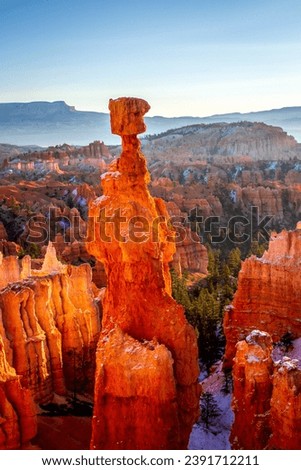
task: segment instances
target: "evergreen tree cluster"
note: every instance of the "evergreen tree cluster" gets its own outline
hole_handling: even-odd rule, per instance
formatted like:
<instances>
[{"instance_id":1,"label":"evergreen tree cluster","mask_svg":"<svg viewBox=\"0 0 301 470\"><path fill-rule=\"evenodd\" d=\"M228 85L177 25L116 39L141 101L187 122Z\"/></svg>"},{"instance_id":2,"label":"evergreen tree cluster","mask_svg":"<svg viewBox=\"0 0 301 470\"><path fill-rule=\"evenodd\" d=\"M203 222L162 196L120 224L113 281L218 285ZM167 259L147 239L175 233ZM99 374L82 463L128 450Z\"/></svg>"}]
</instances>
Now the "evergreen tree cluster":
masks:
<instances>
[{"instance_id":1,"label":"evergreen tree cluster","mask_svg":"<svg viewBox=\"0 0 301 470\"><path fill-rule=\"evenodd\" d=\"M238 247L234 248L227 254L222 253L221 250L213 249L208 245L208 269L209 275L195 286L189 289L188 282L188 273L184 273L183 277L178 276L175 271L171 272L172 279L173 295L177 302L183 305L187 319L195 329L198 337L199 355L201 360L208 372L213 364L222 356L224 349L224 339L222 327L224 308L231 303L234 294L237 287L237 278L240 270L242 258L241 252ZM252 243L249 255L254 254L261 257L266 246L258 243L259 242Z\"/></svg>"}]
</instances>

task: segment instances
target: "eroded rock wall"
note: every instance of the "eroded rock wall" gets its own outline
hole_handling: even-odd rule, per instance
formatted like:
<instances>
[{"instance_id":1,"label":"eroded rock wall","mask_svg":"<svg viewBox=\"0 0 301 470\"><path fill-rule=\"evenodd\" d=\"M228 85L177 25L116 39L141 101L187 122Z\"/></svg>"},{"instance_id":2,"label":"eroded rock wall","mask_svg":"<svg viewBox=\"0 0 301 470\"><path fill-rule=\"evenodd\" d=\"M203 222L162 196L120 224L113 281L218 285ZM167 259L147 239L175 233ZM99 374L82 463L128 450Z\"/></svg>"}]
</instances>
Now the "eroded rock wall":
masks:
<instances>
[{"instance_id":1,"label":"eroded rock wall","mask_svg":"<svg viewBox=\"0 0 301 470\"><path fill-rule=\"evenodd\" d=\"M35 407L30 390L21 387L20 378L9 364L7 360L4 345L0 333L0 449L3 450L17 449L21 447L25 447L36 434L37 430L37 423Z\"/></svg>"},{"instance_id":2,"label":"eroded rock wall","mask_svg":"<svg viewBox=\"0 0 301 470\"><path fill-rule=\"evenodd\" d=\"M232 426L230 440L233 449L264 449L266 446L271 433L269 416L270 412L270 403L273 385L272 384L273 362L271 357L272 347L271 337L266 333L255 329L245 340L238 343L233 368L233 394L232 407L235 415L235 419Z\"/></svg>"},{"instance_id":3,"label":"eroded rock wall","mask_svg":"<svg viewBox=\"0 0 301 470\"><path fill-rule=\"evenodd\" d=\"M301 418L301 359L293 359L284 355L279 359L275 361L271 336L265 332L254 329L246 339L238 343L233 368L233 395L232 406L235 418L232 426L230 440L233 449L243 449L248 450L252 449L299 450L301 445L301 434L300 430Z\"/></svg>"},{"instance_id":4,"label":"eroded rock wall","mask_svg":"<svg viewBox=\"0 0 301 470\"><path fill-rule=\"evenodd\" d=\"M78 392L92 391L94 383L95 355L96 345L100 330L100 315L92 284L92 272L90 266L86 264L77 267L63 265L56 260L54 248L50 245L41 271L30 270L28 260L24 259L22 272L19 276L18 282L8 283L0 292L0 328L8 361L20 377L21 384L32 392L35 401L42 403L50 402L54 393L65 394L67 389ZM13 266L18 266L18 261L15 257ZM7 262L12 263L11 256Z\"/></svg>"},{"instance_id":5,"label":"eroded rock wall","mask_svg":"<svg viewBox=\"0 0 301 470\"><path fill-rule=\"evenodd\" d=\"M271 335L273 342L278 342L287 332L296 338L301 336L301 303L300 299L301 281L300 275L301 257L301 231L298 227L294 232L284 230L278 234L272 234L268 250L264 254L262 258L250 257L243 262L238 281L238 286L232 305L225 314L224 321L224 330L226 338L226 347L224 363L225 367L232 367L232 363L235 352L235 346L238 341L242 340L254 329L262 329Z\"/></svg>"}]
</instances>

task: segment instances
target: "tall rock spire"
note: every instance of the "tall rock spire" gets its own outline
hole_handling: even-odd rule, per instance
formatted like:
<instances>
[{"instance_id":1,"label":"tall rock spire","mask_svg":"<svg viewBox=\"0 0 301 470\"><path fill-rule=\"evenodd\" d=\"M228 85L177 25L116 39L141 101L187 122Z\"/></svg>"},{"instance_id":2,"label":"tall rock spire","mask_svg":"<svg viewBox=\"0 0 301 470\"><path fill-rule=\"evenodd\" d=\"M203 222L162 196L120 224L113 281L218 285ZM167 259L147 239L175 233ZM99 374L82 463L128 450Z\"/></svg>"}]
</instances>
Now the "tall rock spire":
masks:
<instances>
[{"instance_id":1,"label":"tall rock spire","mask_svg":"<svg viewBox=\"0 0 301 470\"><path fill-rule=\"evenodd\" d=\"M120 98L109 102L112 132L122 136L122 153L102 178L103 195L89 205L89 231L88 251L104 264L108 280L107 290L104 298L102 332L98 343L93 426L91 447L97 449L186 449L193 422L197 419L199 406L198 367L198 356L195 332L186 320L183 309L171 296L171 282L168 265L175 252L174 232L168 221L168 215L164 201L151 197L147 187L149 175L137 135L145 131L143 116L150 108L146 101L136 98Z\"/></svg>"}]
</instances>

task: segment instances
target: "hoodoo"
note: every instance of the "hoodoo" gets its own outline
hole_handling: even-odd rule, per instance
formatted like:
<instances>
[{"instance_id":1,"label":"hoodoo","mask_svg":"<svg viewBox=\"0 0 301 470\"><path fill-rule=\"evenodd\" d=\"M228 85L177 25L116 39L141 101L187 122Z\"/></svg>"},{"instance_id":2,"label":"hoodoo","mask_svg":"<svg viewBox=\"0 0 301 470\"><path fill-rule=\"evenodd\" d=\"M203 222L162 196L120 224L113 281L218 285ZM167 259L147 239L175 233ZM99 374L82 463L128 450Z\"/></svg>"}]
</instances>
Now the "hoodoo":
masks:
<instances>
[{"instance_id":1,"label":"hoodoo","mask_svg":"<svg viewBox=\"0 0 301 470\"><path fill-rule=\"evenodd\" d=\"M272 233L268 249L260 259L252 256L244 261L238 279L238 287L233 301L233 305L226 313L224 319L224 330L226 338L226 348L224 362L226 368L231 368L233 359L235 355L235 347L237 342L244 339L254 329L260 328L271 335L273 342L277 342L287 333L291 334L293 338L301 337L301 329L300 318L301 314L300 287L301 243L301 234L300 225L297 225L296 230L290 231L283 230L280 234Z\"/></svg>"},{"instance_id":2,"label":"hoodoo","mask_svg":"<svg viewBox=\"0 0 301 470\"><path fill-rule=\"evenodd\" d=\"M234 360L233 375L233 395L232 406L235 417L231 432L230 440L233 449L263 449L292 450L300 449L301 443L300 424L301 418L301 371L299 359L282 356L279 360L275 360L275 356L281 352L272 348L272 339L268 333L254 329L245 340L239 342ZM291 348L290 355L295 350Z\"/></svg>"},{"instance_id":3,"label":"hoodoo","mask_svg":"<svg viewBox=\"0 0 301 470\"><path fill-rule=\"evenodd\" d=\"M301 230L299 223L295 230L272 234L268 249L261 258L251 257L245 260L239 275L238 288L231 307L226 313L224 321L224 328L226 339L226 348L224 362L225 369L233 365L233 395L232 406L235 416L230 438L233 449L300 449L301 443L300 425L301 413L301 395L300 338L301 334L300 319L301 306L300 297Z\"/></svg>"},{"instance_id":4,"label":"hoodoo","mask_svg":"<svg viewBox=\"0 0 301 470\"><path fill-rule=\"evenodd\" d=\"M150 108L146 101L135 98L120 98L109 102L112 133L122 136L122 152L119 158L112 163L109 171L102 176L103 195L90 204L87 250L104 264L108 282L103 304L102 332L98 344L96 361L95 398L91 449L183 449L187 447L189 435L193 424L197 420L199 406L198 365L198 356L195 332L186 320L183 309L171 296L171 282L168 265L175 252L174 232L168 221L168 215L164 202L151 196L147 188L149 175L137 135L145 131L143 116Z\"/></svg>"}]
</instances>

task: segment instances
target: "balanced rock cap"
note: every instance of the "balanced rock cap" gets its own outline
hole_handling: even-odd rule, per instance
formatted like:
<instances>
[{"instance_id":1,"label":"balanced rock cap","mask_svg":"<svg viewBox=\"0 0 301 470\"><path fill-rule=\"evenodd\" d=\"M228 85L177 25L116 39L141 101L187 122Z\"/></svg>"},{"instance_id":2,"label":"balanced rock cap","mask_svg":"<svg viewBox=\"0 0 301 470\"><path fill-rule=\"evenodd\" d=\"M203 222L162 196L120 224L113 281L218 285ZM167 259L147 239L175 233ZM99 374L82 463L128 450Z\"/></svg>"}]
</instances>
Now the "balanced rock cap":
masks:
<instances>
[{"instance_id":1,"label":"balanced rock cap","mask_svg":"<svg viewBox=\"0 0 301 470\"><path fill-rule=\"evenodd\" d=\"M146 128L143 117L150 109L150 105L145 100L137 98L127 97L123 97L115 99L110 99L109 104L111 127L112 133L122 136L129 135L136 135L145 132Z\"/></svg>"}]
</instances>

